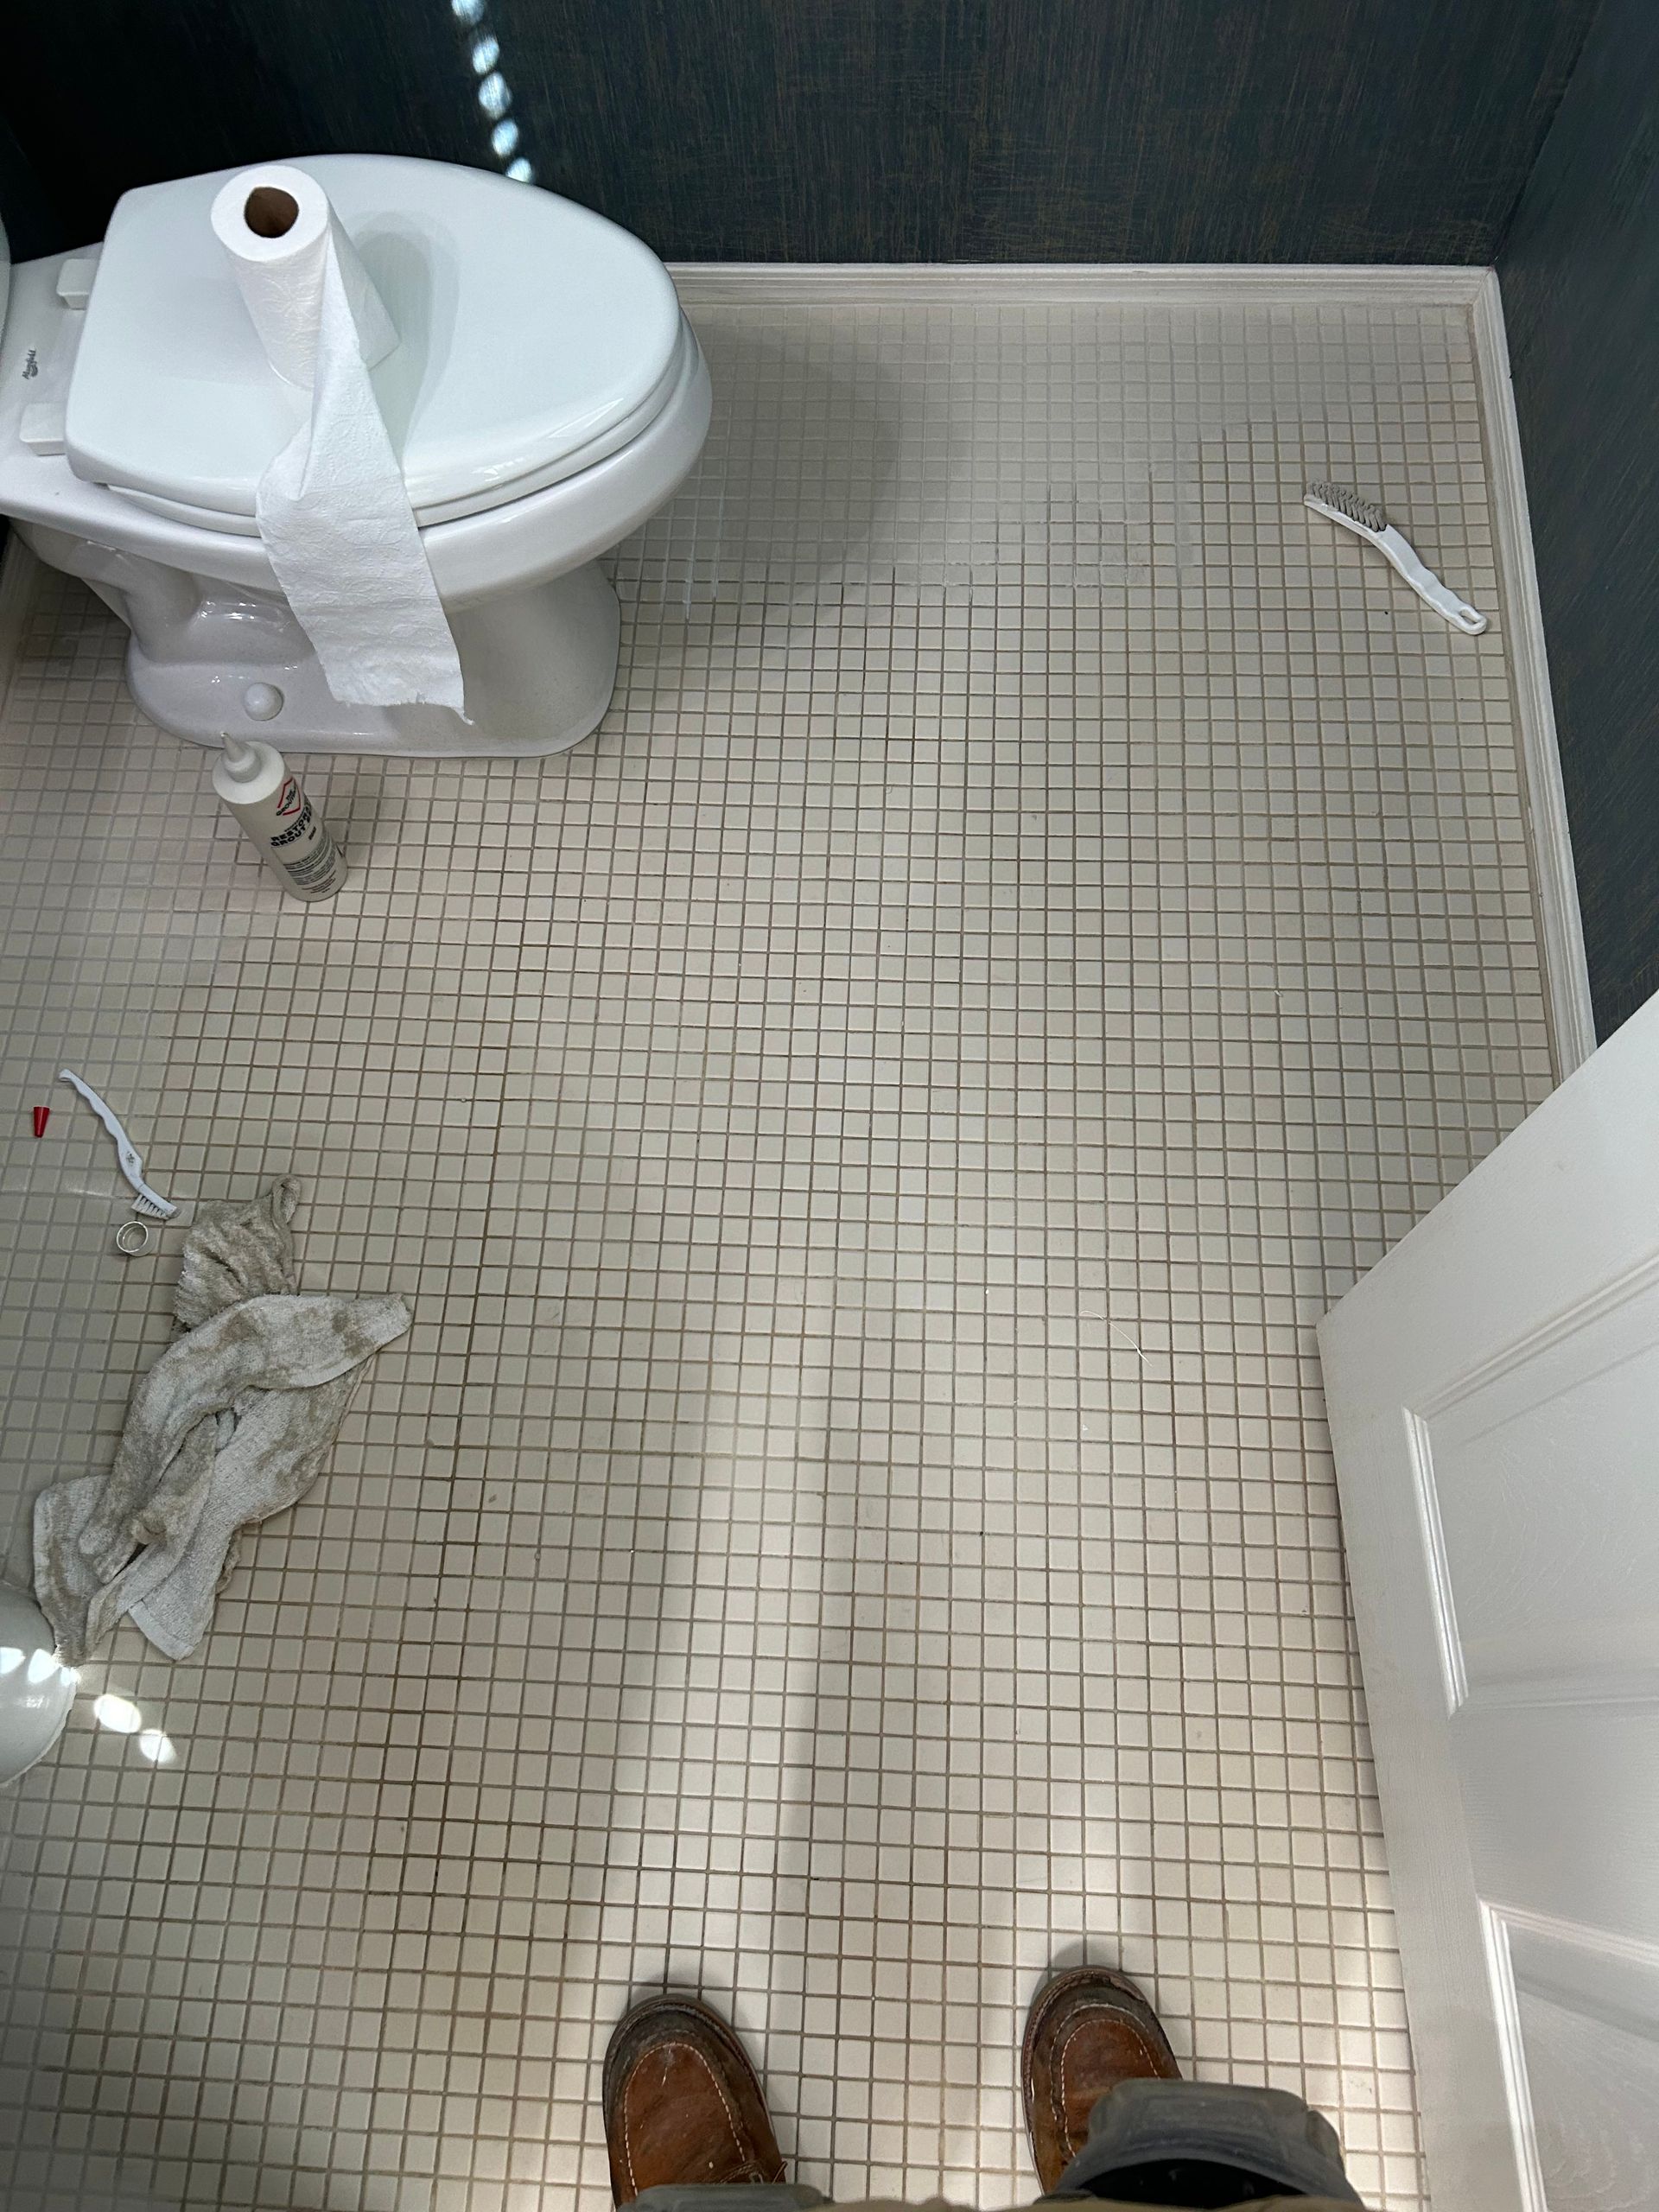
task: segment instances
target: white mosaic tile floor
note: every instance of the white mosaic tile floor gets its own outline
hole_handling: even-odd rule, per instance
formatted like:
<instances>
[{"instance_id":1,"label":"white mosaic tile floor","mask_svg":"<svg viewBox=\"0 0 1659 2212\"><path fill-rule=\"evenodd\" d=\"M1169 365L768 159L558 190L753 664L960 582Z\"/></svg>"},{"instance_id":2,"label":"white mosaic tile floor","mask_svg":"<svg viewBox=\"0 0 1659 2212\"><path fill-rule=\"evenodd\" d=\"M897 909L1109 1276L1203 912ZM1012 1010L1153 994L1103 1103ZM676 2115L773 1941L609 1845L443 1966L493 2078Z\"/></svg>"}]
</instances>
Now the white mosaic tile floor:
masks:
<instances>
[{"instance_id":1,"label":"white mosaic tile floor","mask_svg":"<svg viewBox=\"0 0 1659 2212\"><path fill-rule=\"evenodd\" d=\"M719 414L700 474L617 563L628 616L622 686L598 741L544 767L313 764L355 874L332 906L283 906L213 809L204 757L147 727L122 692L115 626L79 588L43 575L1 732L8 1110L0 1119L0 1327L16 1368L0 1446L13 1575L27 1567L26 1496L108 1460L130 1382L164 1344L180 1231L130 1266L107 1250L120 1205L108 1145L53 1073L78 1065L126 1109L162 1188L209 1198L298 1173L306 1284L406 1292L416 1327L375 1365L329 1475L251 1542L203 1649L170 1667L127 1628L86 1682L138 1706L171 1764L80 1710L59 1753L7 1796L0 2186L11 2212L221 2206L471 2212L607 2203L596 2060L632 1992L691 1984L731 2011L764 2063L783 2142L801 2178L1002 2205L1031 2192L1014 2086L1019 2026L1044 1968L1093 1954L1142 1976L1195 2070L1302 2090L1339 2123L1357 2185L1388 2212L1420 2202L1411 2074L1314 1363L1313 1319L1545 1091L1549 1067L1501 620L1478 642L1454 636L1299 501L1310 473L1379 492L1436 566L1483 606L1499 603L1465 313L1262 306L703 308Z\"/></svg>"}]
</instances>

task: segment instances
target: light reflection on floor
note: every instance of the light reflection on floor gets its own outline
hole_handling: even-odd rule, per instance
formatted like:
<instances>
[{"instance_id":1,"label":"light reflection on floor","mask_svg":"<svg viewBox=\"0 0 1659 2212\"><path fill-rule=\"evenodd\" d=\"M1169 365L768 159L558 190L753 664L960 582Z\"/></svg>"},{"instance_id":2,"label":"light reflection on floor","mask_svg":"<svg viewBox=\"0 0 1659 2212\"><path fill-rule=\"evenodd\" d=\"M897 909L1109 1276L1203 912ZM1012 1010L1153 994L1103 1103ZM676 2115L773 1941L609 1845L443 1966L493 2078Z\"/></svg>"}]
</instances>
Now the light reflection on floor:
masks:
<instances>
[{"instance_id":1,"label":"light reflection on floor","mask_svg":"<svg viewBox=\"0 0 1659 2212\"><path fill-rule=\"evenodd\" d=\"M143 1713L137 1705L118 1693L105 1691L94 1700L92 1713L100 1726L112 1733L135 1737L139 1752L155 1765L175 1764L179 1753L169 1738L159 1728L145 1726Z\"/></svg>"}]
</instances>

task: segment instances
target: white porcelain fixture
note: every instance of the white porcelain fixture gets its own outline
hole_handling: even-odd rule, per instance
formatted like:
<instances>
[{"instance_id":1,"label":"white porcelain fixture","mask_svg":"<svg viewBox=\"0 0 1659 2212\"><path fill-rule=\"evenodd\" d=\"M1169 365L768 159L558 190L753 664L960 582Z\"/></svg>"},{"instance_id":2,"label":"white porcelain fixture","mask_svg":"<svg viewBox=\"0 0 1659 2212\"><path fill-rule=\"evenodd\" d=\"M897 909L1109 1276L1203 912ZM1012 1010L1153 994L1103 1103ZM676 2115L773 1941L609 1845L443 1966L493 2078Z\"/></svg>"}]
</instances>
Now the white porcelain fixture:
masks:
<instances>
[{"instance_id":1,"label":"white porcelain fixture","mask_svg":"<svg viewBox=\"0 0 1659 2212\"><path fill-rule=\"evenodd\" d=\"M605 710L614 682L620 613L597 558L650 516L677 487L701 449L711 407L708 372L665 269L642 243L601 217L546 192L448 164L377 156L327 156L299 162L328 194L402 336L373 378L462 662L470 722L440 707L344 707L329 695L311 649L276 585L253 520L257 477L297 424L304 400L269 366L207 214L227 170L126 194L102 246L10 269L0 232L0 510L43 561L86 580L131 629L127 682L144 712L175 734L216 747L223 730L262 732L284 748L428 755L530 755L562 750L589 734Z\"/></svg>"},{"instance_id":2,"label":"white porcelain fixture","mask_svg":"<svg viewBox=\"0 0 1659 2212\"><path fill-rule=\"evenodd\" d=\"M60 1736L73 1706L79 1675L56 1658L54 1637L43 1616L22 1592L0 1582L0 1786L16 1779L43 1757Z\"/></svg>"}]
</instances>

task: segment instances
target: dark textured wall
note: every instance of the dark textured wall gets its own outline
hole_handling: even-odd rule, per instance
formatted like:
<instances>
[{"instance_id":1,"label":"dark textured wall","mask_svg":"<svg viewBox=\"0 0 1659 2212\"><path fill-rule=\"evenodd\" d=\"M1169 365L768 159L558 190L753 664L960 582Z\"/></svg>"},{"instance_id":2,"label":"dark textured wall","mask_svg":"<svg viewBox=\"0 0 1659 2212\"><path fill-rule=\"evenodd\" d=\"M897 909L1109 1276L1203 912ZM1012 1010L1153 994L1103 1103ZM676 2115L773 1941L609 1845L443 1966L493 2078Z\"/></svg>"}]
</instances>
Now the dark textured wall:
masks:
<instances>
[{"instance_id":1,"label":"dark textured wall","mask_svg":"<svg viewBox=\"0 0 1659 2212\"><path fill-rule=\"evenodd\" d=\"M1655 0L1605 0L1499 259L1565 780L1599 1031L1604 1037L1659 986L1659 8Z\"/></svg>"},{"instance_id":2,"label":"dark textured wall","mask_svg":"<svg viewBox=\"0 0 1659 2212\"><path fill-rule=\"evenodd\" d=\"M671 258L1487 261L1526 177L1580 45L1595 0L486 0L481 28L499 38L526 155L541 181L615 217ZM90 241L128 185L258 158L358 148L491 164L466 50L449 0L68 0L9 12L0 106L58 205L63 243Z\"/></svg>"},{"instance_id":3,"label":"dark textured wall","mask_svg":"<svg viewBox=\"0 0 1659 2212\"><path fill-rule=\"evenodd\" d=\"M62 226L60 213L4 120L0 116L0 218L7 232L10 251L15 260L32 257L62 242L58 235Z\"/></svg>"}]
</instances>

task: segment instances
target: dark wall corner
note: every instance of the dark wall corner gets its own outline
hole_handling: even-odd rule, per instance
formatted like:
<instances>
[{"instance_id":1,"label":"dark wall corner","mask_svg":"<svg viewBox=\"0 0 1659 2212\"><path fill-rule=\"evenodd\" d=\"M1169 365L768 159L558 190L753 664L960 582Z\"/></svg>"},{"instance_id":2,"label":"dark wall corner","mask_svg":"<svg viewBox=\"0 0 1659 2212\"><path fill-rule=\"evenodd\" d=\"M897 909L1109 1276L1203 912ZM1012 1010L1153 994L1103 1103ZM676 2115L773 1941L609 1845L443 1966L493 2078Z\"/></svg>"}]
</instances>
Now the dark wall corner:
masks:
<instances>
[{"instance_id":1,"label":"dark wall corner","mask_svg":"<svg viewBox=\"0 0 1659 2212\"><path fill-rule=\"evenodd\" d=\"M1524 171L1516 181L1514 194L1495 231L1491 264L1496 269L1504 256L1554 127L1593 30L1604 0L1591 0L1578 25L1579 39L1571 61L1557 89L1557 96L1543 118L1532 157Z\"/></svg>"},{"instance_id":2,"label":"dark wall corner","mask_svg":"<svg viewBox=\"0 0 1659 2212\"><path fill-rule=\"evenodd\" d=\"M0 217L8 235L12 259L26 259L63 248L70 242L63 236L61 217L33 165L29 162L3 118L0 116Z\"/></svg>"}]
</instances>

